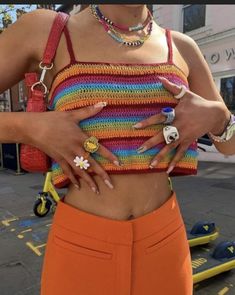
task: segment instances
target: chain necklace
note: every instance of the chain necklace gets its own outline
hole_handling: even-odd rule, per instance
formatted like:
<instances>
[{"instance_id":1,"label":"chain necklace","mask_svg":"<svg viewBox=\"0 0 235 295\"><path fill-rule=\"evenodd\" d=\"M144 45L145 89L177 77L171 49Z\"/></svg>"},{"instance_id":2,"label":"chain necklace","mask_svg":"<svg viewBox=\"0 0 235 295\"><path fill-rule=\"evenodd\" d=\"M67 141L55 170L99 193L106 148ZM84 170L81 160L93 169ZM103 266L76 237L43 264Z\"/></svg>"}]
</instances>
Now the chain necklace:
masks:
<instances>
[{"instance_id":1,"label":"chain necklace","mask_svg":"<svg viewBox=\"0 0 235 295\"><path fill-rule=\"evenodd\" d=\"M125 27L118 25L115 24L110 20L103 15L99 9L97 5L90 5L90 9L92 14L103 26L106 32L116 41L124 45L129 46L139 46L141 45L149 38L152 31L152 27L153 19L151 14L149 10L148 12L148 16L146 20L145 20L143 24L131 27ZM122 34L117 31L116 28L121 31L129 31L129 32L142 30L145 34L144 36L139 38L140 39L132 40L128 39ZM144 32L145 27L147 27L147 33Z\"/></svg>"}]
</instances>

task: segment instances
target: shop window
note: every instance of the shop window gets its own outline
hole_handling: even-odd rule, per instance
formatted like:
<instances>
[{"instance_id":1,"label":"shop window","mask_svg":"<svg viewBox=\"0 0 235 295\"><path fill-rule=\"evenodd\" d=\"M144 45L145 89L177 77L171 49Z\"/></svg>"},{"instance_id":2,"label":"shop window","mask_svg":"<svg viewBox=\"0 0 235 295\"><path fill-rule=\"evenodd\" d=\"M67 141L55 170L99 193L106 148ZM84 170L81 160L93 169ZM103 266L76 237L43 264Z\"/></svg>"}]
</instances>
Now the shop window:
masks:
<instances>
[{"instance_id":1,"label":"shop window","mask_svg":"<svg viewBox=\"0 0 235 295\"><path fill-rule=\"evenodd\" d=\"M205 26L206 10L206 5L197 4L199 5L194 4L196 5L183 5L183 31L184 33L200 28Z\"/></svg>"},{"instance_id":2,"label":"shop window","mask_svg":"<svg viewBox=\"0 0 235 295\"><path fill-rule=\"evenodd\" d=\"M0 112L10 112L11 110L11 103L10 90L6 90L6 91L0 94Z\"/></svg>"},{"instance_id":3,"label":"shop window","mask_svg":"<svg viewBox=\"0 0 235 295\"><path fill-rule=\"evenodd\" d=\"M221 78L221 82L220 89L221 95L223 98L227 106L230 110L231 111L235 112L235 76L231 76L233 77Z\"/></svg>"}]
</instances>

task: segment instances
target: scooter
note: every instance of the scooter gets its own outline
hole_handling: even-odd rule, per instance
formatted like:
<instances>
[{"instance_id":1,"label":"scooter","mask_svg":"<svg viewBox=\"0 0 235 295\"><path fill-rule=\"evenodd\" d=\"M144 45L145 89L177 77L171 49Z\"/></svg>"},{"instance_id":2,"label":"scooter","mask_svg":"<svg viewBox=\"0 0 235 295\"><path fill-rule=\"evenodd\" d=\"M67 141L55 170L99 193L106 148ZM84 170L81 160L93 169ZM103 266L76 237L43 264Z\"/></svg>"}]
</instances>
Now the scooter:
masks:
<instances>
[{"instance_id":1,"label":"scooter","mask_svg":"<svg viewBox=\"0 0 235 295\"><path fill-rule=\"evenodd\" d=\"M191 253L192 259L193 279L193 283L195 284L224 272L231 270L235 268L235 241L222 241L215 247L211 249L202 247L199 247L199 249L195 249L194 253Z\"/></svg>"},{"instance_id":2,"label":"scooter","mask_svg":"<svg viewBox=\"0 0 235 295\"><path fill-rule=\"evenodd\" d=\"M195 284L224 272L229 271L235 268L235 241L222 241L214 247L199 246L191 249L191 253L193 274L193 283ZM211 241L218 237L219 233L218 229L212 224L201 223L199 222L188 234L188 236L191 247L198 245L203 245L206 241L203 236L199 236L201 231L203 235L207 230L211 233ZM206 148L202 145L210 146L213 144L206 134L198 140L198 144L202 144L197 147L203 151L206 151Z\"/></svg>"},{"instance_id":3,"label":"scooter","mask_svg":"<svg viewBox=\"0 0 235 295\"><path fill-rule=\"evenodd\" d=\"M210 243L212 241L213 241L217 239L219 235L219 231L218 227L216 227L214 222L204 221L198 221L192 228L191 230L186 230L189 244L190 247L193 247Z\"/></svg>"},{"instance_id":4,"label":"scooter","mask_svg":"<svg viewBox=\"0 0 235 295\"><path fill-rule=\"evenodd\" d=\"M47 215L50 211L55 212L57 203L60 199L60 197L52 183L52 174L49 170L46 174L44 185L42 191L38 193L37 198L34 204L33 209L34 214L39 217L43 217Z\"/></svg>"}]
</instances>

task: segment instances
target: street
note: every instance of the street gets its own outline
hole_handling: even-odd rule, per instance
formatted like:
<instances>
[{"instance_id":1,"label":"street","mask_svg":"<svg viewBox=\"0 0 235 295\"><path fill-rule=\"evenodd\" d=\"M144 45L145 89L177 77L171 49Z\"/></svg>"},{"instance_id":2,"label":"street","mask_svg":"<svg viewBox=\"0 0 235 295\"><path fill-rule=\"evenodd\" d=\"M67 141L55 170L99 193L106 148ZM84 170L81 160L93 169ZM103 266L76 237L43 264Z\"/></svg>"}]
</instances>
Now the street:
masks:
<instances>
[{"instance_id":1,"label":"street","mask_svg":"<svg viewBox=\"0 0 235 295\"><path fill-rule=\"evenodd\" d=\"M40 275L48 231L51 225L52 213L43 218L39 218L34 215L32 209L36 198L37 192L41 190L44 180L43 174L29 174L15 175L13 171L3 170L0 173L0 242L1 246L0 257L0 290L1 295L39 295L40 281ZM172 178L174 190L176 191L184 220L187 228L191 228L194 223L200 220L207 220L215 222L220 231L220 237L209 245L211 247L219 242L226 239L231 240L235 239L235 164L207 162L200 162L198 175L194 176L178 177ZM196 284L195 287L194 295L235 295L235 270ZM59 194L63 194L64 190L59 190Z\"/></svg>"}]
</instances>

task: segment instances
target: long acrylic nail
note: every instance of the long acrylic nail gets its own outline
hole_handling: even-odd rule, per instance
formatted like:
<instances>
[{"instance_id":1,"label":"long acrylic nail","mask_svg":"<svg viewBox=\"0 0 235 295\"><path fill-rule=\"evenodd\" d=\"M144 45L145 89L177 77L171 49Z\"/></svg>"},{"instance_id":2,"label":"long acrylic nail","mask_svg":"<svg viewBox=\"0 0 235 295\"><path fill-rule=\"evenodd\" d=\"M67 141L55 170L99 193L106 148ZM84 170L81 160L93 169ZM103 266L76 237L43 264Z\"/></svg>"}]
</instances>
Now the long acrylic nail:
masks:
<instances>
[{"instance_id":1,"label":"long acrylic nail","mask_svg":"<svg viewBox=\"0 0 235 295\"><path fill-rule=\"evenodd\" d=\"M107 186L111 189L115 188L114 187L111 182L107 179L104 180L104 181Z\"/></svg>"},{"instance_id":2,"label":"long acrylic nail","mask_svg":"<svg viewBox=\"0 0 235 295\"><path fill-rule=\"evenodd\" d=\"M80 188L78 184L74 184L75 187L79 190L80 190Z\"/></svg>"},{"instance_id":3,"label":"long acrylic nail","mask_svg":"<svg viewBox=\"0 0 235 295\"><path fill-rule=\"evenodd\" d=\"M146 146L142 146L138 148L137 151L138 155L140 153L142 153L147 150L147 147Z\"/></svg>"},{"instance_id":4,"label":"long acrylic nail","mask_svg":"<svg viewBox=\"0 0 235 295\"><path fill-rule=\"evenodd\" d=\"M113 161L113 162L116 166L120 166L120 165L119 161L115 161L117 160Z\"/></svg>"},{"instance_id":5,"label":"long acrylic nail","mask_svg":"<svg viewBox=\"0 0 235 295\"><path fill-rule=\"evenodd\" d=\"M142 127L142 123L137 123L131 127L135 128L141 128Z\"/></svg>"},{"instance_id":6,"label":"long acrylic nail","mask_svg":"<svg viewBox=\"0 0 235 295\"><path fill-rule=\"evenodd\" d=\"M174 168L174 166L172 165L170 166L169 166L168 170L166 172L168 175Z\"/></svg>"},{"instance_id":7,"label":"long acrylic nail","mask_svg":"<svg viewBox=\"0 0 235 295\"><path fill-rule=\"evenodd\" d=\"M92 191L97 194L99 194L99 192L96 187L91 187Z\"/></svg>"},{"instance_id":8,"label":"long acrylic nail","mask_svg":"<svg viewBox=\"0 0 235 295\"><path fill-rule=\"evenodd\" d=\"M95 108L101 108L107 106L107 102L99 102L95 104L94 107Z\"/></svg>"},{"instance_id":9,"label":"long acrylic nail","mask_svg":"<svg viewBox=\"0 0 235 295\"><path fill-rule=\"evenodd\" d=\"M116 166L121 167L122 165L119 161L115 160L113 162Z\"/></svg>"},{"instance_id":10,"label":"long acrylic nail","mask_svg":"<svg viewBox=\"0 0 235 295\"><path fill-rule=\"evenodd\" d=\"M155 159L150 165L149 167L152 169L152 168L156 168L155 167L158 163L157 159L156 161Z\"/></svg>"}]
</instances>

